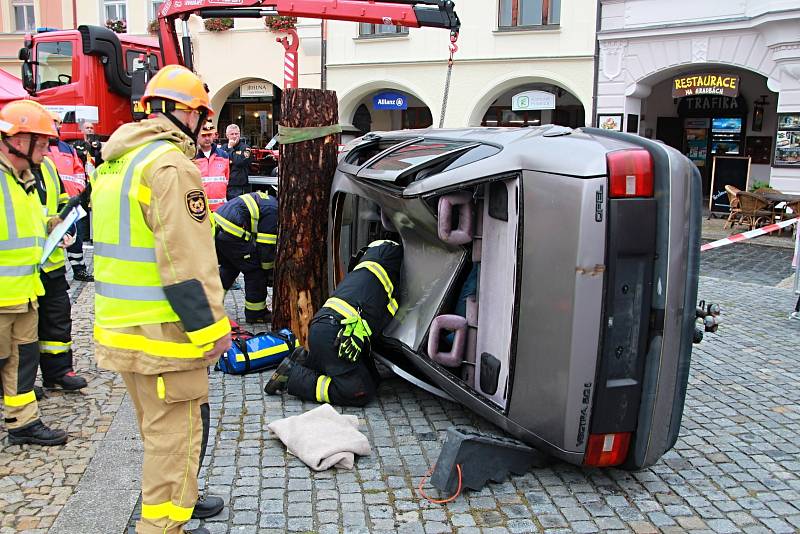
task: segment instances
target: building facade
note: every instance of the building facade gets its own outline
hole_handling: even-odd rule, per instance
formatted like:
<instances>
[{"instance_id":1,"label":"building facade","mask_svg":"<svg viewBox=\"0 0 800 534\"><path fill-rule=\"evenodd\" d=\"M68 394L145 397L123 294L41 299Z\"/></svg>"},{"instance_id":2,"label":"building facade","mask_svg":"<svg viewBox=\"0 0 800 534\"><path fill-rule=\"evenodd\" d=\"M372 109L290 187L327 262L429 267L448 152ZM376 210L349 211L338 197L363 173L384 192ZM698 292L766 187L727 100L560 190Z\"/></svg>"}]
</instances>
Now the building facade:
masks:
<instances>
[{"instance_id":1,"label":"building facade","mask_svg":"<svg viewBox=\"0 0 800 534\"><path fill-rule=\"evenodd\" d=\"M517 126L555 123L582 127L592 114L595 37L597 1L593 0L489 0L478 2L455 2L462 25L452 73L444 123L445 127L472 126ZM326 88L336 90L340 101L340 121L360 131L426 127L439 124L445 92L450 41L448 32L432 28L412 29L343 22L327 22ZM554 110L547 105L515 106L512 101L513 96L528 91L540 91L554 95Z\"/></svg>"},{"instance_id":2,"label":"building facade","mask_svg":"<svg viewBox=\"0 0 800 534\"><path fill-rule=\"evenodd\" d=\"M188 25L192 39L194 54L194 68L208 86L213 107L217 112L214 119L224 137L224 128L231 123L239 125L244 139L253 146L264 146L277 131L277 122L280 116L280 95L283 87L284 47L275 39L285 34L277 34L266 29L263 19L234 19L232 28L225 31L208 31L202 19L192 16ZM148 29L163 4L163 0L77 0L79 24L104 24L109 20L125 20L128 34L148 35ZM321 21L301 19L296 26L300 41L297 61L300 87L320 88L321 70Z\"/></svg>"},{"instance_id":3,"label":"building facade","mask_svg":"<svg viewBox=\"0 0 800 534\"><path fill-rule=\"evenodd\" d=\"M6 0L0 2L0 67L19 78L20 74L20 63L18 59L18 51L22 47L25 33L35 31L37 27L72 28L76 20L71 0Z\"/></svg>"},{"instance_id":4,"label":"building facade","mask_svg":"<svg viewBox=\"0 0 800 534\"><path fill-rule=\"evenodd\" d=\"M256 146L264 146L276 132L284 70L284 47L275 40L281 35L268 30L261 19L236 19L232 28L225 31L209 31L201 18L191 16L189 23L194 49L195 69L209 86L212 104L217 112L215 119L221 128L233 123L238 124L246 141ZM98 25L114 25L132 35L156 37L149 30L164 0L0 0L0 67L15 76L20 77L20 63L16 57L27 32L34 32L37 28L72 29L81 24ZM321 83L321 24L319 20L300 20L297 25L300 42L297 61L300 87L319 88Z\"/></svg>"},{"instance_id":5,"label":"building facade","mask_svg":"<svg viewBox=\"0 0 800 534\"><path fill-rule=\"evenodd\" d=\"M625 130L661 140L682 151L695 162L703 177L705 194L710 194L716 158L750 158L749 185L761 180L782 191L800 191L800 3L796 0L633 0L601 0L601 29L598 35L600 53L597 92L597 125Z\"/></svg>"}]
</instances>

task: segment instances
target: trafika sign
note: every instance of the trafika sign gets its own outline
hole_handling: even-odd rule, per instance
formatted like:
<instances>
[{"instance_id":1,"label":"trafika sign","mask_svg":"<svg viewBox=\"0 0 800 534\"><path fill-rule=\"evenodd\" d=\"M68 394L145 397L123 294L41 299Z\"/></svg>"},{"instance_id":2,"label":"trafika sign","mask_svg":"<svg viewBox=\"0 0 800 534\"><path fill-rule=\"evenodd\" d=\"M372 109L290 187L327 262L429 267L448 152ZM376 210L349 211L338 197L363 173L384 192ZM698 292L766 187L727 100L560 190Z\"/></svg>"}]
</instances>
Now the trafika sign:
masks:
<instances>
[{"instance_id":1,"label":"trafika sign","mask_svg":"<svg viewBox=\"0 0 800 534\"><path fill-rule=\"evenodd\" d=\"M377 110L404 110L408 108L408 104L407 97L403 94L392 92L383 92L373 96L373 108Z\"/></svg>"},{"instance_id":2,"label":"trafika sign","mask_svg":"<svg viewBox=\"0 0 800 534\"><path fill-rule=\"evenodd\" d=\"M554 94L543 91L527 91L512 96L512 111L542 110L555 109L555 102L556 98Z\"/></svg>"}]
</instances>

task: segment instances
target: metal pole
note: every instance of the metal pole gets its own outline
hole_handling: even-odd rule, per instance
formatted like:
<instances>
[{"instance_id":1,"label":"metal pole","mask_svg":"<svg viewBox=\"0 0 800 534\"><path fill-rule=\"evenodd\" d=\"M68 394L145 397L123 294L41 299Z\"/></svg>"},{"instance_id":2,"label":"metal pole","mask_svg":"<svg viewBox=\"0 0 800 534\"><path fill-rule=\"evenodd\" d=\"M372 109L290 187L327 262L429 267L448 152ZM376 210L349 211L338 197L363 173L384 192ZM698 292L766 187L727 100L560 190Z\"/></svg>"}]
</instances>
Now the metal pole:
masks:
<instances>
[{"instance_id":1,"label":"metal pole","mask_svg":"<svg viewBox=\"0 0 800 534\"><path fill-rule=\"evenodd\" d=\"M795 225L795 232L796 234L795 239L794 256L793 261L795 269L794 290L794 294L800 294L800 256L797 255L800 254L800 227L797 222Z\"/></svg>"}]
</instances>

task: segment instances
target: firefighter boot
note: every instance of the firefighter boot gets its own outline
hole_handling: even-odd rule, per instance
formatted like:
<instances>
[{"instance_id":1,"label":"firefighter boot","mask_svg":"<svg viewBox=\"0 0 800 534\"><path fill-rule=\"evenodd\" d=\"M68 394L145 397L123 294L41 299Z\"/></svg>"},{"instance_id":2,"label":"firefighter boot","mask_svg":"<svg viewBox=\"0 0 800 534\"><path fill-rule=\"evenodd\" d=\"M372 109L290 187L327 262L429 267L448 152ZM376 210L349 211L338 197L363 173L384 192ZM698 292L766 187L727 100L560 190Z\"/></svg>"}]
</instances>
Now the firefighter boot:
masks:
<instances>
[{"instance_id":1,"label":"firefighter boot","mask_svg":"<svg viewBox=\"0 0 800 534\"><path fill-rule=\"evenodd\" d=\"M307 358L308 354L304 347L297 347L289 357L285 358L277 368L269 380L264 389L265 393L272 395L276 394L284 390L288 381L289 374L292 368L296 365L300 365L304 364Z\"/></svg>"},{"instance_id":2,"label":"firefighter boot","mask_svg":"<svg viewBox=\"0 0 800 534\"><path fill-rule=\"evenodd\" d=\"M8 439L10 445L33 444L48 446L63 445L67 440L67 435L65 431L51 429L42 423L40 418L20 428L12 429L7 430L9 434Z\"/></svg>"},{"instance_id":3,"label":"firefighter boot","mask_svg":"<svg viewBox=\"0 0 800 534\"><path fill-rule=\"evenodd\" d=\"M94 282L94 277L88 271L85 267L73 268L73 279L77 281L88 282Z\"/></svg>"},{"instance_id":4,"label":"firefighter boot","mask_svg":"<svg viewBox=\"0 0 800 534\"><path fill-rule=\"evenodd\" d=\"M192 518L201 519L206 519L214 516L220 513L224 507L224 502L222 498L215 496L199 496L192 513Z\"/></svg>"},{"instance_id":5,"label":"firefighter boot","mask_svg":"<svg viewBox=\"0 0 800 534\"><path fill-rule=\"evenodd\" d=\"M73 391L81 389L87 386L87 381L83 378L77 375L74 371L70 370L59 378L51 381L43 381L43 386L52 389L56 387L56 385L67 391Z\"/></svg>"}]
</instances>

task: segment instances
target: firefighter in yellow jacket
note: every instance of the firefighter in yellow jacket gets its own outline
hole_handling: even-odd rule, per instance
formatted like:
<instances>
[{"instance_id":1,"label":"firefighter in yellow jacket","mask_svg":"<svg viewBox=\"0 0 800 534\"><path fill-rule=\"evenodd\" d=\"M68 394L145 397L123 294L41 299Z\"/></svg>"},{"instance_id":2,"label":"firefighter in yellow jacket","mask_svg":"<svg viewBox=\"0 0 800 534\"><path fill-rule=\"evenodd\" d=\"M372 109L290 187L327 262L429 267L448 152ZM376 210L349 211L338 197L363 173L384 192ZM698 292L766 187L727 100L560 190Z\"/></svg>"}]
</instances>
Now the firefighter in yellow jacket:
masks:
<instances>
[{"instance_id":1,"label":"firefighter in yellow jacket","mask_svg":"<svg viewBox=\"0 0 800 534\"><path fill-rule=\"evenodd\" d=\"M38 311L38 298L45 293L39 274L45 234L45 215L36 190L30 168L41 164L49 145L49 138L58 135L48 111L38 103L28 100L10 102L0 112L0 239L0 385L2 389L5 423L10 444L60 445L68 441L64 430L52 430L41 422L33 386L39 363L39 349L37 341Z\"/></svg>"},{"instance_id":2,"label":"firefighter in yellow jacket","mask_svg":"<svg viewBox=\"0 0 800 534\"><path fill-rule=\"evenodd\" d=\"M172 65L162 68L147 84L142 101L151 111L150 119L121 126L104 145L102 155L105 163L97 168L91 200L94 210L95 324L95 354L99 366L120 372L134 404L144 444L141 518L135 530L140 534L178 534L184 532L182 525L193 517L205 518L220 512L224 504L217 496L198 500L197 474L208 436L208 369L230 345L230 325L223 307L223 292L218 273L208 207L199 172L191 159L197 152L195 141L202 125L212 112L208 95L199 77L183 67ZM191 531L198 534L209 532L202 528Z\"/></svg>"}]
</instances>

